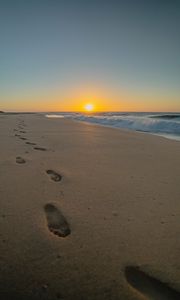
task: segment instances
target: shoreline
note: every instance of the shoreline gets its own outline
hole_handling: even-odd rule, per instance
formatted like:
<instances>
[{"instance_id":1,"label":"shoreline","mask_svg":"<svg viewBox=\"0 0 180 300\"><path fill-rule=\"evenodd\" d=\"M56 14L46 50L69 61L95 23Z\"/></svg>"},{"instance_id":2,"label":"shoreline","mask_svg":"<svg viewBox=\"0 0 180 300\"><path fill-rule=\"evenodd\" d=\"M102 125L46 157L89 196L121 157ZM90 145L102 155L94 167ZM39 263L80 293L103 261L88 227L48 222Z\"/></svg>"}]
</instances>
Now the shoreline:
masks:
<instances>
[{"instance_id":1,"label":"shoreline","mask_svg":"<svg viewBox=\"0 0 180 300\"><path fill-rule=\"evenodd\" d=\"M89 124L92 124L100 126L106 127L123 130L128 130L128 131L144 133L151 134L157 136L163 137L167 139L173 140L180 141L180 135L178 135L173 133L163 132L165 133L158 132L154 132L146 130L141 130L123 127L121 127L114 125L114 126L109 124L105 124L98 122L93 122L86 120L81 120L71 117L73 118L65 118L67 117L63 115L63 113L59 115L49 115L46 113L43 115L47 118L54 119L60 119L64 118L81 122ZM83 113L82 114L83 116Z\"/></svg>"},{"instance_id":2,"label":"shoreline","mask_svg":"<svg viewBox=\"0 0 180 300\"><path fill-rule=\"evenodd\" d=\"M109 128L115 129L128 131L133 132L149 134L155 136L162 137L169 140L174 140L179 142L180 140L180 135L177 135L173 133L169 133L165 132L166 133L157 132L157 133L144 130L139 130L128 128L115 126L103 124L96 122L91 122L75 119L73 119L73 118L69 120L86 123L90 125L93 124L98 126L102 126L106 128L108 127ZM49 112L45 113L47 112L4 112L4 110L1 114L1 116L6 115L30 115L36 114L38 115L42 115L47 118L56 118L58 119L67 118L58 114L56 117L49 115L48 117ZM173 115L180 114L179 112L153 112L156 114L171 114ZM56 112L59 113L63 114L64 112ZM71 112L65 112L66 113L73 113ZM135 112L138 113L143 113L141 112ZM82 114L83 114L83 112L79 112ZM109 112L112 113L114 112Z\"/></svg>"},{"instance_id":3,"label":"shoreline","mask_svg":"<svg viewBox=\"0 0 180 300\"><path fill-rule=\"evenodd\" d=\"M133 131L106 127L74 120L62 119L49 119L40 114L3 115L0 118L0 136L2 145L0 151L0 200L1 209L0 228L1 243L0 276L0 294L3 299L25 299L29 300L46 299L82 300L139 299L139 293L148 297L152 294L156 295L161 291L163 299L168 299L166 295L170 293L172 299L178 299L180 289L179 280L180 276L179 253L179 199L180 195L179 180L180 175L179 160L179 142ZM145 294L140 281L146 288Z\"/></svg>"}]
</instances>

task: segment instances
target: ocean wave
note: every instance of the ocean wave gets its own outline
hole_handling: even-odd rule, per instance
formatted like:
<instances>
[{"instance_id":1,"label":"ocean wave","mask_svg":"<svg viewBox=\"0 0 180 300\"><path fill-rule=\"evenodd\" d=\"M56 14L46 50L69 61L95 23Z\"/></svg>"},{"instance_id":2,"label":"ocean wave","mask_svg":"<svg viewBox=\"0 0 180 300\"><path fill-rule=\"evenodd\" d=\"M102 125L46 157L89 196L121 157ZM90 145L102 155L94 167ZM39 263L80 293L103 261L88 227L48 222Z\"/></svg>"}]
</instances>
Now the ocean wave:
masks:
<instances>
[{"instance_id":1,"label":"ocean wave","mask_svg":"<svg viewBox=\"0 0 180 300\"><path fill-rule=\"evenodd\" d=\"M88 116L80 115L82 116L77 116L74 118L83 121L85 121L102 124L103 125L107 125L115 127L124 128L140 131L159 133L175 133L180 134L180 122L170 121L163 120L153 119L149 117L126 116Z\"/></svg>"},{"instance_id":2,"label":"ocean wave","mask_svg":"<svg viewBox=\"0 0 180 300\"><path fill-rule=\"evenodd\" d=\"M174 137L178 136L178 140L180 136L180 114L174 114L166 113L162 114L154 113L156 114L150 113L117 113L109 112L107 113L98 113L92 114L86 115L88 114L72 113L61 113L54 115L49 113L48 117L58 117L62 118L63 117L73 119L80 121L93 123L105 126L109 126L118 128L122 128L132 130L162 135L166 136L171 135Z\"/></svg>"},{"instance_id":3,"label":"ocean wave","mask_svg":"<svg viewBox=\"0 0 180 300\"><path fill-rule=\"evenodd\" d=\"M158 115L152 116L152 118L167 119L168 120L175 119L180 121L180 114L165 114L163 115Z\"/></svg>"}]
</instances>

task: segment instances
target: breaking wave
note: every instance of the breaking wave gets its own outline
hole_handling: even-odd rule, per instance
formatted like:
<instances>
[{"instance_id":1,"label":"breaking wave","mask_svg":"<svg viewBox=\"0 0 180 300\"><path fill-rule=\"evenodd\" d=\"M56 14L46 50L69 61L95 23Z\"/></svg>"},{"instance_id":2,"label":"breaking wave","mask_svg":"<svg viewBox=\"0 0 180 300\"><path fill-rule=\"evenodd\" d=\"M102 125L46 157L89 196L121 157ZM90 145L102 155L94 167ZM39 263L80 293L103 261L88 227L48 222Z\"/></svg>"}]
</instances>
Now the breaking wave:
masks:
<instances>
[{"instance_id":1,"label":"breaking wave","mask_svg":"<svg viewBox=\"0 0 180 300\"><path fill-rule=\"evenodd\" d=\"M62 118L63 117L77 120L87 122L93 123L101 125L127 129L144 132L148 132L153 134L162 135L179 140L180 140L180 113L138 113L125 113L109 112L107 113L81 114L82 113L59 113L55 115L53 113L45 116L52 117L58 117Z\"/></svg>"}]
</instances>

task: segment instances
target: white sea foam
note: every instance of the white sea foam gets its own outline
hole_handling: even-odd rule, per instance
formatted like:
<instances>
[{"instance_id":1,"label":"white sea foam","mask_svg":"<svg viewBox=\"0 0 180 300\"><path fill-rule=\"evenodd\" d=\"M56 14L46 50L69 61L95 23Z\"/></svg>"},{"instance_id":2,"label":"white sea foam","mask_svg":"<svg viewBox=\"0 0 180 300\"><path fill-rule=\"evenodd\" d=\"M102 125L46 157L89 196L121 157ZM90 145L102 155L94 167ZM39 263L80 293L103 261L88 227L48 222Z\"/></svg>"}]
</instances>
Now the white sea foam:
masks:
<instances>
[{"instance_id":1,"label":"white sea foam","mask_svg":"<svg viewBox=\"0 0 180 300\"><path fill-rule=\"evenodd\" d=\"M62 115L57 114L59 115L56 114L47 114L46 117L49 118L64 118L64 116Z\"/></svg>"}]
</instances>

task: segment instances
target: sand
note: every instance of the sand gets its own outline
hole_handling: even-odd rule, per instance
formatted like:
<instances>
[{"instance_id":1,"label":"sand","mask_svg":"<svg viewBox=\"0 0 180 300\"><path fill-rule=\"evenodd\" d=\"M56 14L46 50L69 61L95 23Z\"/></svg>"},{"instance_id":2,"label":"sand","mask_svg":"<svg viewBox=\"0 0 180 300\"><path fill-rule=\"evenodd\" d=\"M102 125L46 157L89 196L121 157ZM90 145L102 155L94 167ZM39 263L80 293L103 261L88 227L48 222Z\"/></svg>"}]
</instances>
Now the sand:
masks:
<instances>
[{"instance_id":1,"label":"sand","mask_svg":"<svg viewBox=\"0 0 180 300\"><path fill-rule=\"evenodd\" d=\"M63 119L48 119L39 114L0 114L0 245L0 296L1 300L12 299L62 299L66 300L128 299L180 299L180 258L180 226L179 222L180 202L180 142L175 141L147 134L109 128Z\"/></svg>"}]
</instances>

